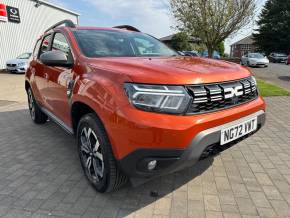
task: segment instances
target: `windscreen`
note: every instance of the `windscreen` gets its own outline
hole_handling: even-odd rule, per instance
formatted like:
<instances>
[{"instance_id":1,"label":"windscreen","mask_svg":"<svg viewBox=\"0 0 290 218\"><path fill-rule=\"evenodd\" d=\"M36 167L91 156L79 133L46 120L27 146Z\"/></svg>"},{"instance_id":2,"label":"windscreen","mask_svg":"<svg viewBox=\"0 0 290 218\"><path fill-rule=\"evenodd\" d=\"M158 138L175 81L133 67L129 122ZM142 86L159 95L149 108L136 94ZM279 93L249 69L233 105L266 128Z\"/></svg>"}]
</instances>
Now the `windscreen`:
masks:
<instances>
[{"instance_id":1,"label":"windscreen","mask_svg":"<svg viewBox=\"0 0 290 218\"><path fill-rule=\"evenodd\" d=\"M31 53L25 53L20 55L16 58L19 59L29 59L31 55Z\"/></svg>"},{"instance_id":2,"label":"windscreen","mask_svg":"<svg viewBox=\"0 0 290 218\"><path fill-rule=\"evenodd\" d=\"M276 56L280 57L284 57L288 55L282 53L278 53Z\"/></svg>"},{"instance_id":3,"label":"windscreen","mask_svg":"<svg viewBox=\"0 0 290 218\"><path fill-rule=\"evenodd\" d=\"M254 54L249 54L249 58L257 58L260 59L265 57L261 54L257 53L252 53Z\"/></svg>"},{"instance_id":4,"label":"windscreen","mask_svg":"<svg viewBox=\"0 0 290 218\"><path fill-rule=\"evenodd\" d=\"M137 32L122 31L106 30L75 30L74 35L80 48L82 52L85 56L93 58L102 57L150 57L169 56L173 56L178 55L177 53L155 38L145 34Z\"/></svg>"}]
</instances>

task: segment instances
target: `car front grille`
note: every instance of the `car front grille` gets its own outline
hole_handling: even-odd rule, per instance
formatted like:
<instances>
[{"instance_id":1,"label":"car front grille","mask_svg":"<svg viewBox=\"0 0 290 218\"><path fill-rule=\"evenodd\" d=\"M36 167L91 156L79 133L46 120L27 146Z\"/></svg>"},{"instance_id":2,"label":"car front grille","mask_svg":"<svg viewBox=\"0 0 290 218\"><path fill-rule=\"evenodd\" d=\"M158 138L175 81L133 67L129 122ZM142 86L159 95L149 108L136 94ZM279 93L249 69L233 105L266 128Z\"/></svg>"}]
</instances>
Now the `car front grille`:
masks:
<instances>
[{"instance_id":1,"label":"car front grille","mask_svg":"<svg viewBox=\"0 0 290 218\"><path fill-rule=\"evenodd\" d=\"M7 64L7 67L16 67L18 65L14 64Z\"/></svg>"},{"instance_id":2,"label":"car front grille","mask_svg":"<svg viewBox=\"0 0 290 218\"><path fill-rule=\"evenodd\" d=\"M186 87L193 99L191 104L188 109L187 114L195 114L211 112L221 110L249 102L257 98L258 94L256 82L252 77L235 81L233 81L220 83L200 85L191 85Z\"/></svg>"}]
</instances>

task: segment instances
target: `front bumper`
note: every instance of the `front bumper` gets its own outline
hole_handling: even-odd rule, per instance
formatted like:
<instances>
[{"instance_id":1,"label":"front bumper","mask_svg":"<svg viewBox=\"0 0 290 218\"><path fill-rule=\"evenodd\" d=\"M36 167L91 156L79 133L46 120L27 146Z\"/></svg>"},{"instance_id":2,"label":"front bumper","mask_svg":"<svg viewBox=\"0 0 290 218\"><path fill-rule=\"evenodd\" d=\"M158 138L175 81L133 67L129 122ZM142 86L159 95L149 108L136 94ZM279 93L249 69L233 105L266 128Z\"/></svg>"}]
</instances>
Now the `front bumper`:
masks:
<instances>
[{"instance_id":1,"label":"front bumper","mask_svg":"<svg viewBox=\"0 0 290 218\"><path fill-rule=\"evenodd\" d=\"M266 62L250 62L250 66L257 66L255 67L262 66L267 66L270 64Z\"/></svg>"},{"instance_id":2,"label":"front bumper","mask_svg":"<svg viewBox=\"0 0 290 218\"><path fill-rule=\"evenodd\" d=\"M139 149L131 153L119 161L119 164L124 173L132 179L137 178L150 178L177 171L189 166L191 166L199 160L204 152L210 147L215 146L220 146L220 140L221 130L242 122L251 118L256 117L258 118L258 127L257 131L264 125L265 121L265 112L261 110L257 112L228 123L204 130L197 134L192 140L186 149ZM146 169L147 163L151 160L157 160L157 164L156 169L150 171ZM248 135L242 138L242 139L250 136ZM238 141L234 141L232 144ZM239 142L241 139L238 139Z\"/></svg>"},{"instance_id":3,"label":"front bumper","mask_svg":"<svg viewBox=\"0 0 290 218\"><path fill-rule=\"evenodd\" d=\"M287 60L287 58L282 58L280 59L274 59L274 62L280 63L288 61Z\"/></svg>"},{"instance_id":4,"label":"front bumper","mask_svg":"<svg viewBox=\"0 0 290 218\"><path fill-rule=\"evenodd\" d=\"M17 73L25 73L27 68L28 67L23 66L25 67L6 67L6 70L10 72Z\"/></svg>"}]
</instances>

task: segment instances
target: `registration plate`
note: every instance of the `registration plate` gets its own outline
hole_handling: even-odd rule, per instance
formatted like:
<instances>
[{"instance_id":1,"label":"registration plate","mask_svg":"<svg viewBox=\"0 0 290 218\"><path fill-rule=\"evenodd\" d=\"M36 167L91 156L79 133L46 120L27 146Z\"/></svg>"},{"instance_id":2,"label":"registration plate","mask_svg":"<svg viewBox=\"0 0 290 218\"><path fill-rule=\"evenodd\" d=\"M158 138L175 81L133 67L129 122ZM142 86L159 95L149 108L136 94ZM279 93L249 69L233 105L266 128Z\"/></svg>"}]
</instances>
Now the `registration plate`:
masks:
<instances>
[{"instance_id":1,"label":"registration plate","mask_svg":"<svg viewBox=\"0 0 290 218\"><path fill-rule=\"evenodd\" d=\"M221 133L221 137L220 144L223 145L235 140L248 134L255 131L257 128L257 117L255 117L248 120L232 126L222 130Z\"/></svg>"},{"instance_id":2,"label":"registration plate","mask_svg":"<svg viewBox=\"0 0 290 218\"><path fill-rule=\"evenodd\" d=\"M7 70L12 70L10 71L15 70L18 68L14 67L7 67Z\"/></svg>"}]
</instances>

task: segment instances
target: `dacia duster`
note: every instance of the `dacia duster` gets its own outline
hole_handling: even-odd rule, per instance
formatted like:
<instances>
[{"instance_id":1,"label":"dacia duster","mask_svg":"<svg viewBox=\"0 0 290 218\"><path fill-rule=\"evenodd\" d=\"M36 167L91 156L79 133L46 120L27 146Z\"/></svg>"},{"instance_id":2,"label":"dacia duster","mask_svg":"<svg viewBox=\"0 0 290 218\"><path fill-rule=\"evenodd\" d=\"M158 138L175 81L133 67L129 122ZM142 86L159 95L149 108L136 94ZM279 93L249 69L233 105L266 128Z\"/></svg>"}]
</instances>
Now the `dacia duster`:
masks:
<instances>
[{"instance_id":1,"label":"dacia duster","mask_svg":"<svg viewBox=\"0 0 290 218\"><path fill-rule=\"evenodd\" d=\"M99 192L109 192L118 188L130 179L133 183L176 171L195 164L208 148L214 146L223 147L230 143L235 143L259 130L265 121L265 103L258 93L256 81L248 69L233 63L195 57L183 57L153 37L143 33L130 26L120 26L113 28L80 27L74 25L69 19L50 27L36 43L30 65L26 73L25 82L31 118L35 123L40 124L47 122L48 118L63 127L67 132L76 136L81 165L87 178Z\"/></svg>"}]
</instances>

